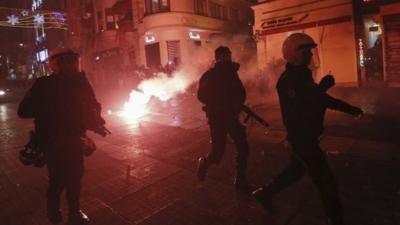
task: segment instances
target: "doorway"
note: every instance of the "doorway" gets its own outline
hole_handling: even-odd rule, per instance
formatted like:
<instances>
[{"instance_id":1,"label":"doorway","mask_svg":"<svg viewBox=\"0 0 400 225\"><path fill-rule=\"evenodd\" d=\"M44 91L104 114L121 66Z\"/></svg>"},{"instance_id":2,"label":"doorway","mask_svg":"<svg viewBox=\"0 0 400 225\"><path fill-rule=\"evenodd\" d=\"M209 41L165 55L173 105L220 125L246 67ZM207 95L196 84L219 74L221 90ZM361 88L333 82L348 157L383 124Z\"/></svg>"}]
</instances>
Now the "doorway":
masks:
<instances>
[{"instance_id":1,"label":"doorway","mask_svg":"<svg viewBox=\"0 0 400 225\"><path fill-rule=\"evenodd\" d=\"M147 67L152 68L156 68L160 66L161 64L160 46L159 43L155 43L153 44L145 45L146 63Z\"/></svg>"},{"instance_id":2,"label":"doorway","mask_svg":"<svg viewBox=\"0 0 400 225\"><path fill-rule=\"evenodd\" d=\"M370 85L382 83L384 80L384 72L382 36L382 23L378 14L363 15L364 41L364 58L365 74L365 78L366 82Z\"/></svg>"}]
</instances>

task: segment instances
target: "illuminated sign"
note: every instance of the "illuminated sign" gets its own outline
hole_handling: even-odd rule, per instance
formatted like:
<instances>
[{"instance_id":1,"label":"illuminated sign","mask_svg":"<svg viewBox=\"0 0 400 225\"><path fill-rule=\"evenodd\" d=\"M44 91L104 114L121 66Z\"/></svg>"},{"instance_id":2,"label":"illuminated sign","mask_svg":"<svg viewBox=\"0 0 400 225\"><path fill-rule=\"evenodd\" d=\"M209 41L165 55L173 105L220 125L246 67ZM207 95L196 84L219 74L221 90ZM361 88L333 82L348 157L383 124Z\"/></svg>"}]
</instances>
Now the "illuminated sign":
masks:
<instances>
[{"instance_id":1,"label":"illuminated sign","mask_svg":"<svg viewBox=\"0 0 400 225\"><path fill-rule=\"evenodd\" d=\"M45 49L41 51L36 53L36 58L38 62L45 62L48 58L48 51L49 50Z\"/></svg>"},{"instance_id":2,"label":"illuminated sign","mask_svg":"<svg viewBox=\"0 0 400 225\"><path fill-rule=\"evenodd\" d=\"M300 23L310 15L308 14L301 15L303 16L297 18L293 16L289 16L277 18L269 19L265 21L261 24L261 28L265 30L267 29L271 29L280 27L293 24Z\"/></svg>"},{"instance_id":3,"label":"illuminated sign","mask_svg":"<svg viewBox=\"0 0 400 225\"><path fill-rule=\"evenodd\" d=\"M201 38L200 34L196 32L189 32L189 36L191 39L200 40Z\"/></svg>"},{"instance_id":4,"label":"illuminated sign","mask_svg":"<svg viewBox=\"0 0 400 225\"><path fill-rule=\"evenodd\" d=\"M359 65L362 67L364 67L364 48L363 39L360 38L358 41L359 51Z\"/></svg>"},{"instance_id":5,"label":"illuminated sign","mask_svg":"<svg viewBox=\"0 0 400 225\"><path fill-rule=\"evenodd\" d=\"M146 35L145 38L145 43L151 43L155 41L156 40L154 35Z\"/></svg>"}]
</instances>

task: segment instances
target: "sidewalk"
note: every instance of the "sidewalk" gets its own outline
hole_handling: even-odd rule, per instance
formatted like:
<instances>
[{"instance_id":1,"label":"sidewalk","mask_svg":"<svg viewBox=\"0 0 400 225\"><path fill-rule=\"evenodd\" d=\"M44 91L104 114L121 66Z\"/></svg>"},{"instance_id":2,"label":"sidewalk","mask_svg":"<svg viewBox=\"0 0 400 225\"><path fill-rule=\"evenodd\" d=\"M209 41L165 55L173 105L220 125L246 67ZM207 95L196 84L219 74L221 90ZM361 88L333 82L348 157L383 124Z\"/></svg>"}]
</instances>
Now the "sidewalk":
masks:
<instances>
[{"instance_id":1,"label":"sidewalk","mask_svg":"<svg viewBox=\"0 0 400 225\"><path fill-rule=\"evenodd\" d=\"M278 225L323 225L324 215L318 194L308 177L277 196L275 202L281 213L275 217L265 212L251 197L236 192L232 184L234 172L234 151L232 143L228 144L223 162L217 167L212 167L205 182L200 184L195 177L196 163L199 156L209 151L209 137L207 124L199 106L192 99L186 99L185 103L189 107L174 107L167 110L161 108L155 113L144 118L140 124L134 123L130 124L113 115L106 115L107 124L113 135L103 138L91 134L99 148L92 157L86 159L86 171L82 196L82 207L91 217L93 225L161 224L188 225L224 224L251 225L265 224ZM341 195L345 206L347 224L357 225L400 224L400 181L396 175L400 168L400 145L393 135L400 133L396 126L378 127L383 118L389 120L390 124L399 119L400 113L394 118L371 114L366 119L354 120L346 115L330 112L327 116L326 134L321 141L321 146L328 151L327 156L337 178ZM0 107L1 126L0 155L0 224L9 225L47 225L44 197L47 179L45 169L22 166L17 159L17 150L27 141L27 133L32 123L15 117L16 104L8 104L5 109ZM251 151L249 166L249 179L256 185L262 185L283 169L289 158L289 151L284 144L285 133L280 121L280 112L276 104L264 104L257 111L271 123L271 128L266 135L265 129L255 124L250 123L248 132ZM182 105L180 101L173 105Z\"/></svg>"}]
</instances>

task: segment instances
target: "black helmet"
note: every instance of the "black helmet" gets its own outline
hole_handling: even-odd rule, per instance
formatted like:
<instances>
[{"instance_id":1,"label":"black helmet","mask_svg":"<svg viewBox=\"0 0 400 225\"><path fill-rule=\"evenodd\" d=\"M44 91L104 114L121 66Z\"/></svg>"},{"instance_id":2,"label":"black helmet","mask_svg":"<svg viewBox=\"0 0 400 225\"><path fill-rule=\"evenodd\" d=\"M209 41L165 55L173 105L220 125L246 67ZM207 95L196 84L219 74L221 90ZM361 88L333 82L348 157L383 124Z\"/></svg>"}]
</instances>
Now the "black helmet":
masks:
<instances>
[{"instance_id":1,"label":"black helmet","mask_svg":"<svg viewBox=\"0 0 400 225\"><path fill-rule=\"evenodd\" d=\"M225 46L219 46L219 47L215 49L215 57L216 59L220 59L222 57L229 55L231 55L231 52L229 48Z\"/></svg>"}]
</instances>

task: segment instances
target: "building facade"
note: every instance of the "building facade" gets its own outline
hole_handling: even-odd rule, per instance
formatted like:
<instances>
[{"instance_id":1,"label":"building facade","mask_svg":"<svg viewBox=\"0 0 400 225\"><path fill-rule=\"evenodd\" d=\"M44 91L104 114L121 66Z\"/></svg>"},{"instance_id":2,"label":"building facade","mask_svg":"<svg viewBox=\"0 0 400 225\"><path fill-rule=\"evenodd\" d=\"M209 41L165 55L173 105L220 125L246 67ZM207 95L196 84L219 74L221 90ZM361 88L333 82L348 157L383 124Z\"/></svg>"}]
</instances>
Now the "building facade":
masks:
<instances>
[{"instance_id":1,"label":"building facade","mask_svg":"<svg viewBox=\"0 0 400 225\"><path fill-rule=\"evenodd\" d=\"M171 63L182 63L189 62L193 53L214 38L220 36L242 33L244 34L249 33L251 27L247 24L252 20L252 15L249 2L242 0L229 0L225 1L217 0L182 0L178 1L166 0L144 0L144 15L139 24L139 45L140 51L139 60L139 64L154 67Z\"/></svg>"},{"instance_id":2,"label":"building facade","mask_svg":"<svg viewBox=\"0 0 400 225\"><path fill-rule=\"evenodd\" d=\"M81 53L84 66L88 75L94 83L102 83L108 85L113 82L117 82L137 67L141 66L157 68L172 63L178 64L189 61L193 53L214 38L226 35L241 33L251 36L251 27L249 23L253 18L249 1L241 0L128 0L72 0L67 3L69 27L69 36L70 44Z\"/></svg>"},{"instance_id":3,"label":"building facade","mask_svg":"<svg viewBox=\"0 0 400 225\"><path fill-rule=\"evenodd\" d=\"M303 32L309 34L317 42L318 46L313 52L314 56L310 66L317 81L328 72L335 75L337 83L343 86L362 86L386 84L392 86L398 86L398 76L399 53L396 49L397 40L399 36L396 30L400 20L399 16L400 8L399 1L353 0L334 0L316 1L306 0L302 1L294 0L271 0L260 2L252 7L255 14L254 34L257 40L258 67L264 68L271 64L282 62L281 46L287 36L295 32Z\"/></svg>"},{"instance_id":4,"label":"building facade","mask_svg":"<svg viewBox=\"0 0 400 225\"><path fill-rule=\"evenodd\" d=\"M122 1L114 0L72 0L68 2L69 28L69 35L70 45L75 49L81 53L81 59L88 76L95 85L101 85L105 86L109 85L113 82L118 82L119 76L123 76L132 65L136 65L136 56L138 41L136 24L138 13L134 0L126 0Z\"/></svg>"}]
</instances>

